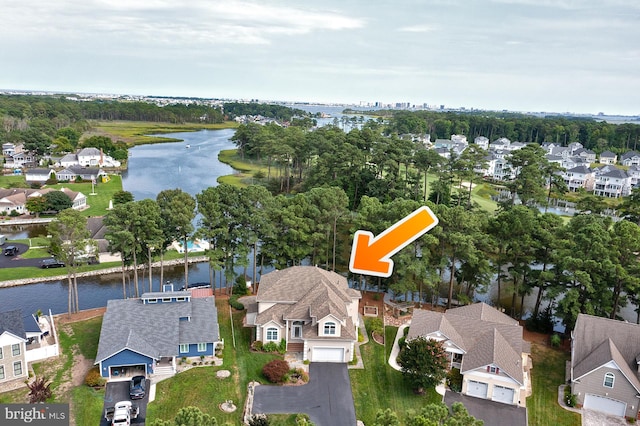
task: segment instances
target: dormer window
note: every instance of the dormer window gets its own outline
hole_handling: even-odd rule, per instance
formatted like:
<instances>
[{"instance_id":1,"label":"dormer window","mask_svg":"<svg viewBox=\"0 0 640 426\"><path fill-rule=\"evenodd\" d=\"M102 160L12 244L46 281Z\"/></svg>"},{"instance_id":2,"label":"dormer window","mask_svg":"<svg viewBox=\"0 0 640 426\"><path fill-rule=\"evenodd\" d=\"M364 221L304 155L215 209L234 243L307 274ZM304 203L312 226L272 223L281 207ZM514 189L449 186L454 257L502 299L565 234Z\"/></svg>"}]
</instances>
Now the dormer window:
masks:
<instances>
[{"instance_id":1,"label":"dormer window","mask_svg":"<svg viewBox=\"0 0 640 426\"><path fill-rule=\"evenodd\" d=\"M324 325L324 335L336 335L336 323L334 322L326 322Z\"/></svg>"}]
</instances>

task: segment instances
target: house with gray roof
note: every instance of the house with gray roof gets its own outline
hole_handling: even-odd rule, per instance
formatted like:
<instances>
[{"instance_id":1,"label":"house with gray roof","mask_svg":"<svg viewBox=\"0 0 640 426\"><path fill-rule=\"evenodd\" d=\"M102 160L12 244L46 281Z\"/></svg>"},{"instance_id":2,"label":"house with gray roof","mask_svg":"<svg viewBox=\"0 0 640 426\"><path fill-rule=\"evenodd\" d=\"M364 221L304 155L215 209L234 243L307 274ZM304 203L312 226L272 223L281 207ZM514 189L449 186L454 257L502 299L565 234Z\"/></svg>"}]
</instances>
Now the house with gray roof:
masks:
<instances>
[{"instance_id":1,"label":"house with gray roof","mask_svg":"<svg viewBox=\"0 0 640 426\"><path fill-rule=\"evenodd\" d=\"M600 196L612 198L617 198L626 196L631 193L631 178L624 170L618 169L612 166L606 166L597 170L596 174L594 190L594 194Z\"/></svg>"},{"instance_id":2,"label":"house with gray roof","mask_svg":"<svg viewBox=\"0 0 640 426\"><path fill-rule=\"evenodd\" d=\"M595 183L595 172L588 167L580 165L562 172L563 179L569 190L575 192L582 188L588 191L593 191Z\"/></svg>"},{"instance_id":3,"label":"house with gray roof","mask_svg":"<svg viewBox=\"0 0 640 426\"><path fill-rule=\"evenodd\" d=\"M602 152L599 157L599 163L612 165L616 164L617 160L617 156L616 154L612 152L607 150L607 151Z\"/></svg>"},{"instance_id":4,"label":"house with gray roof","mask_svg":"<svg viewBox=\"0 0 640 426\"><path fill-rule=\"evenodd\" d=\"M358 326L359 322L358 303L362 293L349 287L345 276L313 266L296 266L271 272L261 277L253 306L249 307L245 325L255 327L254 339L265 344L271 342L278 344L284 339L288 352L302 352L303 360L314 362L348 362L353 359L355 346L358 338Z\"/></svg>"},{"instance_id":5,"label":"house with gray roof","mask_svg":"<svg viewBox=\"0 0 640 426\"><path fill-rule=\"evenodd\" d=\"M530 355L530 345L523 340L523 329L518 322L494 308L484 303L474 304L448 310L444 313L418 309L414 309L407 339L409 345L411 340L420 336L442 342L449 357L449 367L459 369L463 377L462 394L518 406L526 407L526 399L531 393L531 386L529 371L532 366Z\"/></svg>"},{"instance_id":6,"label":"house with gray roof","mask_svg":"<svg viewBox=\"0 0 640 426\"><path fill-rule=\"evenodd\" d=\"M577 400L584 408L603 412L611 415L637 418L640 401L640 325L583 314L579 314L574 329L571 334L571 351L570 372L571 392L577 395Z\"/></svg>"},{"instance_id":7,"label":"house with gray roof","mask_svg":"<svg viewBox=\"0 0 640 426\"><path fill-rule=\"evenodd\" d=\"M629 151L622 155L620 159L623 166L640 166L640 153L636 151Z\"/></svg>"},{"instance_id":8,"label":"house with gray roof","mask_svg":"<svg viewBox=\"0 0 640 426\"><path fill-rule=\"evenodd\" d=\"M160 292L147 292L137 299L109 300L103 320L95 365L99 365L102 377L116 379L134 374L176 374L176 361L184 357L188 358L214 355L216 347L222 344L220 334L214 297L194 298L189 291L175 291L171 290Z\"/></svg>"}]
</instances>

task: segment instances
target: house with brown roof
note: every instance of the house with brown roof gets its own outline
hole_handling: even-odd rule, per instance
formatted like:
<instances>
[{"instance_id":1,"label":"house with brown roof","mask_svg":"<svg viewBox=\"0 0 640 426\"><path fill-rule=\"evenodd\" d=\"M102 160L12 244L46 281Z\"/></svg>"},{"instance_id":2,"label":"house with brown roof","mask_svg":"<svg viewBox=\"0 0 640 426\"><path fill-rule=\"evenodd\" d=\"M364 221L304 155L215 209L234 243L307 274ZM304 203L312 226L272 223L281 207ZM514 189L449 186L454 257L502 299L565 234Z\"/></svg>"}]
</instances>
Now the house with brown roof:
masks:
<instances>
[{"instance_id":1,"label":"house with brown roof","mask_svg":"<svg viewBox=\"0 0 640 426\"><path fill-rule=\"evenodd\" d=\"M314 362L348 362L353 359L355 344L358 338L358 302L361 297L360 292L349 287L346 278L336 273L312 266L295 266L285 269L271 272L261 277L255 301L248 309L246 325L255 327L255 340L265 343L273 342L277 344L284 340L289 352L302 352L303 360Z\"/></svg>"},{"instance_id":2,"label":"house with brown roof","mask_svg":"<svg viewBox=\"0 0 640 426\"><path fill-rule=\"evenodd\" d=\"M637 418L640 404L640 325L631 323L583 314L579 314L572 335L571 359L569 371L572 393L577 395L577 402L587 409L599 411L612 415Z\"/></svg>"},{"instance_id":3,"label":"house with brown roof","mask_svg":"<svg viewBox=\"0 0 640 426\"><path fill-rule=\"evenodd\" d=\"M526 397L531 394L531 386L529 371L532 366L530 358L530 345L523 340L523 329L518 322L494 308L484 303L474 304L448 310L444 313L418 309L414 310L406 342L421 336L441 342L449 356L449 367L459 369L463 379L461 394L524 407L526 403Z\"/></svg>"}]
</instances>

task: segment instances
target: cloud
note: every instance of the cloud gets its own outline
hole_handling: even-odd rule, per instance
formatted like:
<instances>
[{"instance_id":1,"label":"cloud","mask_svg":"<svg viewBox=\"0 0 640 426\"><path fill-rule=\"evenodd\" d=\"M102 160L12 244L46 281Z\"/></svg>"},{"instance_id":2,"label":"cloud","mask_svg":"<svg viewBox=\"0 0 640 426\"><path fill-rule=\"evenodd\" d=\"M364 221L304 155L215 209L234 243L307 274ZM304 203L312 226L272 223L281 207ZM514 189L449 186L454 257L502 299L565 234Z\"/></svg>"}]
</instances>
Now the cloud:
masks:
<instances>
[{"instance_id":1,"label":"cloud","mask_svg":"<svg viewBox=\"0 0 640 426\"><path fill-rule=\"evenodd\" d=\"M435 30L436 29L431 26L427 25L415 25L411 26L407 26L403 27L397 29L397 31L403 32L422 33L430 32Z\"/></svg>"}]
</instances>

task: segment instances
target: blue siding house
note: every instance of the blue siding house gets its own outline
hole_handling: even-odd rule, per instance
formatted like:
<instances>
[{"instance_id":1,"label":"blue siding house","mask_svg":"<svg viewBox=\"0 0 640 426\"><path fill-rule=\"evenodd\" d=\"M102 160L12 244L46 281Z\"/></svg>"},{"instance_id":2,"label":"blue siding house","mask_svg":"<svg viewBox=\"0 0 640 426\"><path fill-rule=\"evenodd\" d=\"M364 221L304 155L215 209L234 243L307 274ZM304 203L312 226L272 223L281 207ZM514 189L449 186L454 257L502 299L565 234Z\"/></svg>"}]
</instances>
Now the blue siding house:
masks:
<instances>
[{"instance_id":1,"label":"blue siding house","mask_svg":"<svg viewBox=\"0 0 640 426\"><path fill-rule=\"evenodd\" d=\"M176 374L176 359L214 355L216 346L221 344L214 297L192 298L190 291L169 291L144 293L140 299L110 300L104 315L97 355L95 364L99 365L102 377L110 379L119 379L141 374Z\"/></svg>"}]
</instances>

